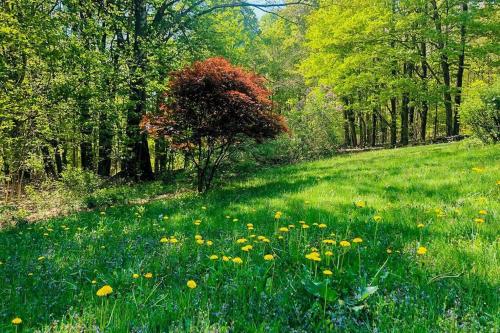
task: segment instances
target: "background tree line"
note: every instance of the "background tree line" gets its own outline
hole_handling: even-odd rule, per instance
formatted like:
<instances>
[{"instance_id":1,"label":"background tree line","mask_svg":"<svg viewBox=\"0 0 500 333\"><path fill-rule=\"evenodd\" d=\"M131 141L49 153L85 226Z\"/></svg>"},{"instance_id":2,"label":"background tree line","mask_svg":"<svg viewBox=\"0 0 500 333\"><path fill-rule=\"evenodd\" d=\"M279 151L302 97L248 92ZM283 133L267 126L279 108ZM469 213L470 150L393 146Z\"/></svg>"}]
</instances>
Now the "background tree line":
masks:
<instances>
[{"instance_id":1,"label":"background tree line","mask_svg":"<svg viewBox=\"0 0 500 333\"><path fill-rule=\"evenodd\" d=\"M255 147L251 146L238 158L265 162L292 161L332 154L338 147L391 146L427 141L432 137L459 135L474 128L482 129L485 140L498 141L498 93L499 15L498 6L494 1L416 0L323 0L311 3L291 2L270 4L224 1L176 0L61 0L47 1L25 0L2 0L0 5L0 165L4 188L20 187L24 182L61 177L65 170L82 169L106 177L118 174L135 179L148 179L186 165L184 155L170 149L162 139L149 137L138 127L142 115L159 113L160 100L171 72L197 60L221 55L233 63L253 70L267 78L275 108L287 118L291 132L275 142ZM464 94L470 89L472 97L468 106ZM258 20L255 8L268 13ZM462 119L470 119L470 126L464 129ZM478 109L488 113L477 117Z\"/></svg>"}]
</instances>

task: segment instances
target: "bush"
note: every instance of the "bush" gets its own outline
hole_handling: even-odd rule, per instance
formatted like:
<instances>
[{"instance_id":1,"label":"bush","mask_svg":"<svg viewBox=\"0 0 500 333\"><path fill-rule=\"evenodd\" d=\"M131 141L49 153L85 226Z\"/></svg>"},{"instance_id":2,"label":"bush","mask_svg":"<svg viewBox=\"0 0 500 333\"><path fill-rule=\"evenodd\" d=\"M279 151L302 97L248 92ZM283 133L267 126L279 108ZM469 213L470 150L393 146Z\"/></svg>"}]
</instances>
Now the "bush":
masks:
<instances>
[{"instance_id":1,"label":"bush","mask_svg":"<svg viewBox=\"0 0 500 333\"><path fill-rule=\"evenodd\" d=\"M461 108L461 116L464 124L470 126L474 134L485 143L497 143L500 139L500 77L497 76L493 84L488 84L482 81L475 82L465 93L464 103Z\"/></svg>"},{"instance_id":2,"label":"bush","mask_svg":"<svg viewBox=\"0 0 500 333\"><path fill-rule=\"evenodd\" d=\"M69 167L61 173L61 183L64 189L77 193L82 194L91 193L97 190L100 186L102 182L100 178L96 174L91 171L82 170L77 168Z\"/></svg>"}]
</instances>

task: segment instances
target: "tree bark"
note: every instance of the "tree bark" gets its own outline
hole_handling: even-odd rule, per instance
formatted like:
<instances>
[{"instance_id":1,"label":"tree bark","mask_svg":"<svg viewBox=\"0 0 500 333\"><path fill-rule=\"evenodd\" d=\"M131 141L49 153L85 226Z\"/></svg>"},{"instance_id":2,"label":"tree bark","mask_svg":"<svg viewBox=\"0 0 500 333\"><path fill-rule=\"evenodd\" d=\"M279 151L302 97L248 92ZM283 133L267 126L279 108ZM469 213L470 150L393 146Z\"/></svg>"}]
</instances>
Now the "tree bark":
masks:
<instances>
[{"instance_id":1,"label":"tree bark","mask_svg":"<svg viewBox=\"0 0 500 333\"><path fill-rule=\"evenodd\" d=\"M465 56L466 34L466 24L468 9L468 2L463 0L462 5L462 13L464 17L460 27L460 53L458 59L458 67L456 81L456 86L454 114L454 118L453 135L459 135L460 129L459 113L460 109L461 101L461 96L463 83L463 79L465 64Z\"/></svg>"},{"instance_id":2,"label":"tree bark","mask_svg":"<svg viewBox=\"0 0 500 333\"><path fill-rule=\"evenodd\" d=\"M128 138L128 151L130 152L124 164L126 173L131 177L144 180L153 178L153 174L151 164L148 144L146 134L141 132L139 126L141 119L145 112L146 100L146 84L145 75L147 64L143 43L147 36L147 13L146 2L143 0L134 0L134 45L133 47L134 61L131 71L130 94L131 105L128 111L127 118L127 127L126 131Z\"/></svg>"}]
</instances>

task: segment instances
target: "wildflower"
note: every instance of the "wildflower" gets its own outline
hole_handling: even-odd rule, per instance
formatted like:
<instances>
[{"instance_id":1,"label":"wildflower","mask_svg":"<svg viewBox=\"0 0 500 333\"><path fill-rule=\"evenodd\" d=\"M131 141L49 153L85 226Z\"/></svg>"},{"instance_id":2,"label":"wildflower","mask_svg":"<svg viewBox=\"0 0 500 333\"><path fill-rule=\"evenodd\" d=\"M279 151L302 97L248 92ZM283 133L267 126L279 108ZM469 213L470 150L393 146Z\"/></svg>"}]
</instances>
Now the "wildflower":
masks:
<instances>
[{"instance_id":1,"label":"wildflower","mask_svg":"<svg viewBox=\"0 0 500 333\"><path fill-rule=\"evenodd\" d=\"M218 256L216 255L212 255L208 258L211 260L218 260Z\"/></svg>"},{"instance_id":2,"label":"wildflower","mask_svg":"<svg viewBox=\"0 0 500 333\"><path fill-rule=\"evenodd\" d=\"M345 240L341 240L343 241L339 241L341 242L339 243L341 247L348 247L350 246L350 242L349 242Z\"/></svg>"},{"instance_id":3,"label":"wildflower","mask_svg":"<svg viewBox=\"0 0 500 333\"><path fill-rule=\"evenodd\" d=\"M195 240L200 240L204 238L200 235L195 235Z\"/></svg>"},{"instance_id":4,"label":"wildflower","mask_svg":"<svg viewBox=\"0 0 500 333\"><path fill-rule=\"evenodd\" d=\"M482 218L475 218L474 220L477 224L481 224L485 222L486 221Z\"/></svg>"},{"instance_id":5,"label":"wildflower","mask_svg":"<svg viewBox=\"0 0 500 333\"><path fill-rule=\"evenodd\" d=\"M305 257L310 260L319 262L320 260L321 262L320 254L317 252L312 252L308 254Z\"/></svg>"},{"instance_id":6,"label":"wildflower","mask_svg":"<svg viewBox=\"0 0 500 333\"><path fill-rule=\"evenodd\" d=\"M289 229L295 228L295 225L291 224L289 225L288 226Z\"/></svg>"},{"instance_id":7,"label":"wildflower","mask_svg":"<svg viewBox=\"0 0 500 333\"><path fill-rule=\"evenodd\" d=\"M373 216L373 220L376 222L380 222L382 220L382 216L378 215L374 215L376 216Z\"/></svg>"},{"instance_id":8,"label":"wildflower","mask_svg":"<svg viewBox=\"0 0 500 333\"><path fill-rule=\"evenodd\" d=\"M289 229L286 227L280 227L279 230L281 232L285 232L283 233L289 232Z\"/></svg>"},{"instance_id":9,"label":"wildflower","mask_svg":"<svg viewBox=\"0 0 500 333\"><path fill-rule=\"evenodd\" d=\"M147 273L143 276L147 279L151 279L153 276L153 274L149 272Z\"/></svg>"},{"instance_id":10,"label":"wildflower","mask_svg":"<svg viewBox=\"0 0 500 333\"><path fill-rule=\"evenodd\" d=\"M41 261L45 259L45 256L41 256L36 259L39 261Z\"/></svg>"},{"instance_id":11,"label":"wildflower","mask_svg":"<svg viewBox=\"0 0 500 333\"><path fill-rule=\"evenodd\" d=\"M485 210L480 210L479 213L481 215L487 215L487 211Z\"/></svg>"},{"instance_id":12,"label":"wildflower","mask_svg":"<svg viewBox=\"0 0 500 333\"><path fill-rule=\"evenodd\" d=\"M279 234L278 239L282 240L280 239L284 239L284 237L280 235Z\"/></svg>"},{"instance_id":13,"label":"wildflower","mask_svg":"<svg viewBox=\"0 0 500 333\"><path fill-rule=\"evenodd\" d=\"M421 246L417 249L417 254L419 255L423 255L427 253L427 249L425 247Z\"/></svg>"},{"instance_id":14,"label":"wildflower","mask_svg":"<svg viewBox=\"0 0 500 333\"><path fill-rule=\"evenodd\" d=\"M318 223L314 222L313 224L314 226L318 226Z\"/></svg>"},{"instance_id":15,"label":"wildflower","mask_svg":"<svg viewBox=\"0 0 500 333\"><path fill-rule=\"evenodd\" d=\"M236 257L232 259L233 262L237 264L242 264L243 262L243 261L240 257Z\"/></svg>"},{"instance_id":16,"label":"wildflower","mask_svg":"<svg viewBox=\"0 0 500 333\"><path fill-rule=\"evenodd\" d=\"M474 167L470 170L474 171L472 172L481 173L485 171L485 169L480 167Z\"/></svg>"},{"instance_id":17,"label":"wildflower","mask_svg":"<svg viewBox=\"0 0 500 333\"><path fill-rule=\"evenodd\" d=\"M28 276L33 276L33 274L34 273L30 272L29 271Z\"/></svg>"},{"instance_id":18,"label":"wildflower","mask_svg":"<svg viewBox=\"0 0 500 333\"><path fill-rule=\"evenodd\" d=\"M100 297L106 296L110 295L113 291L112 287L108 285L105 285L96 292L96 295Z\"/></svg>"},{"instance_id":19,"label":"wildflower","mask_svg":"<svg viewBox=\"0 0 500 333\"><path fill-rule=\"evenodd\" d=\"M322 223L317 226L321 229L327 228L327 225L323 223Z\"/></svg>"},{"instance_id":20,"label":"wildflower","mask_svg":"<svg viewBox=\"0 0 500 333\"><path fill-rule=\"evenodd\" d=\"M234 217L233 222L238 222L239 221L236 217L235 219Z\"/></svg>"},{"instance_id":21,"label":"wildflower","mask_svg":"<svg viewBox=\"0 0 500 333\"><path fill-rule=\"evenodd\" d=\"M304 229L308 229L309 227L310 226L306 224L302 224L302 228Z\"/></svg>"},{"instance_id":22,"label":"wildflower","mask_svg":"<svg viewBox=\"0 0 500 333\"><path fill-rule=\"evenodd\" d=\"M282 212L281 211L277 211L274 216L275 219L280 219L282 215Z\"/></svg>"},{"instance_id":23,"label":"wildflower","mask_svg":"<svg viewBox=\"0 0 500 333\"><path fill-rule=\"evenodd\" d=\"M318 252L318 249L314 247L312 247L311 250L313 252Z\"/></svg>"},{"instance_id":24,"label":"wildflower","mask_svg":"<svg viewBox=\"0 0 500 333\"><path fill-rule=\"evenodd\" d=\"M236 243L241 244L245 243L246 241L247 243L247 239L243 238L241 238L237 240Z\"/></svg>"},{"instance_id":25,"label":"wildflower","mask_svg":"<svg viewBox=\"0 0 500 333\"><path fill-rule=\"evenodd\" d=\"M256 238L259 240L262 240L266 238L265 236L260 235Z\"/></svg>"},{"instance_id":26,"label":"wildflower","mask_svg":"<svg viewBox=\"0 0 500 333\"><path fill-rule=\"evenodd\" d=\"M240 249L246 252L249 252L253 247L252 245L247 245L243 247Z\"/></svg>"},{"instance_id":27,"label":"wildflower","mask_svg":"<svg viewBox=\"0 0 500 333\"><path fill-rule=\"evenodd\" d=\"M497 180L496 182L497 183L495 184L500 186L500 180Z\"/></svg>"},{"instance_id":28,"label":"wildflower","mask_svg":"<svg viewBox=\"0 0 500 333\"><path fill-rule=\"evenodd\" d=\"M326 239L322 241L325 245L326 244L332 245L336 244L336 241L331 239Z\"/></svg>"},{"instance_id":29,"label":"wildflower","mask_svg":"<svg viewBox=\"0 0 500 333\"><path fill-rule=\"evenodd\" d=\"M98 282L96 280L92 280L91 282L92 284L96 284Z\"/></svg>"},{"instance_id":30,"label":"wildflower","mask_svg":"<svg viewBox=\"0 0 500 333\"><path fill-rule=\"evenodd\" d=\"M160 239L160 242L163 243L168 243L169 242L168 238L164 237Z\"/></svg>"},{"instance_id":31,"label":"wildflower","mask_svg":"<svg viewBox=\"0 0 500 333\"><path fill-rule=\"evenodd\" d=\"M202 206L201 208L202 210L206 210L208 208L206 206Z\"/></svg>"},{"instance_id":32,"label":"wildflower","mask_svg":"<svg viewBox=\"0 0 500 333\"><path fill-rule=\"evenodd\" d=\"M305 224L305 221L302 220L300 221L297 222L302 225Z\"/></svg>"},{"instance_id":33,"label":"wildflower","mask_svg":"<svg viewBox=\"0 0 500 333\"><path fill-rule=\"evenodd\" d=\"M226 219L230 219L231 217L228 215L225 216Z\"/></svg>"},{"instance_id":34,"label":"wildflower","mask_svg":"<svg viewBox=\"0 0 500 333\"><path fill-rule=\"evenodd\" d=\"M355 243L361 243L363 242L362 238L357 237L353 239L352 242Z\"/></svg>"},{"instance_id":35,"label":"wildflower","mask_svg":"<svg viewBox=\"0 0 500 333\"><path fill-rule=\"evenodd\" d=\"M200 239L196 240L196 242L199 246L200 245L204 244L204 240L203 239Z\"/></svg>"},{"instance_id":36,"label":"wildflower","mask_svg":"<svg viewBox=\"0 0 500 333\"><path fill-rule=\"evenodd\" d=\"M269 261L270 261L274 260L274 256L271 254L266 254L268 255L264 255L264 260Z\"/></svg>"},{"instance_id":37,"label":"wildflower","mask_svg":"<svg viewBox=\"0 0 500 333\"><path fill-rule=\"evenodd\" d=\"M169 217L167 216L163 216L163 220L165 221L169 219Z\"/></svg>"},{"instance_id":38,"label":"wildflower","mask_svg":"<svg viewBox=\"0 0 500 333\"><path fill-rule=\"evenodd\" d=\"M20 325L22 323L22 319L18 317L17 317L13 319L12 319L11 323L14 325Z\"/></svg>"},{"instance_id":39,"label":"wildflower","mask_svg":"<svg viewBox=\"0 0 500 333\"><path fill-rule=\"evenodd\" d=\"M197 227L198 226L201 224L201 220L195 220L194 223Z\"/></svg>"},{"instance_id":40,"label":"wildflower","mask_svg":"<svg viewBox=\"0 0 500 333\"><path fill-rule=\"evenodd\" d=\"M425 227L425 225L421 223L420 222L417 226L417 228L421 228L420 229Z\"/></svg>"},{"instance_id":41,"label":"wildflower","mask_svg":"<svg viewBox=\"0 0 500 333\"><path fill-rule=\"evenodd\" d=\"M328 251L325 252L325 255L328 256L333 256L333 252L328 250Z\"/></svg>"},{"instance_id":42,"label":"wildflower","mask_svg":"<svg viewBox=\"0 0 500 333\"><path fill-rule=\"evenodd\" d=\"M196 282L194 280L191 280L187 281L187 287L191 289L195 289L197 286Z\"/></svg>"},{"instance_id":43,"label":"wildflower","mask_svg":"<svg viewBox=\"0 0 500 333\"><path fill-rule=\"evenodd\" d=\"M173 236L170 240L170 243L174 244L178 242L178 240L174 237Z\"/></svg>"},{"instance_id":44,"label":"wildflower","mask_svg":"<svg viewBox=\"0 0 500 333\"><path fill-rule=\"evenodd\" d=\"M230 260L231 258L227 256L223 256L222 259L222 260L226 262Z\"/></svg>"},{"instance_id":45,"label":"wildflower","mask_svg":"<svg viewBox=\"0 0 500 333\"><path fill-rule=\"evenodd\" d=\"M133 280L134 279L138 279L139 278L139 274L135 273L133 274L132 275Z\"/></svg>"},{"instance_id":46,"label":"wildflower","mask_svg":"<svg viewBox=\"0 0 500 333\"><path fill-rule=\"evenodd\" d=\"M271 242L270 241L268 238L264 238L263 240L262 238L262 242L267 243Z\"/></svg>"},{"instance_id":47,"label":"wildflower","mask_svg":"<svg viewBox=\"0 0 500 333\"><path fill-rule=\"evenodd\" d=\"M359 208L362 208L366 206L366 202L364 201L357 201L356 203L355 201L355 206Z\"/></svg>"},{"instance_id":48,"label":"wildflower","mask_svg":"<svg viewBox=\"0 0 500 333\"><path fill-rule=\"evenodd\" d=\"M390 254L393 252L392 249L388 248L387 247L386 251L389 255Z\"/></svg>"},{"instance_id":49,"label":"wildflower","mask_svg":"<svg viewBox=\"0 0 500 333\"><path fill-rule=\"evenodd\" d=\"M247 228L253 228L254 225L252 223L248 223L247 226Z\"/></svg>"},{"instance_id":50,"label":"wildflower","mask_svg":"<svg viewBox=\"0 0 500 333\"><path fill-rule=\"evenodd\" d=\"M254 229L253 225L252 227L247 227L248 230L254 230Z\"/></svg>"},{"instance_id":51,"label":"wildflower","mask_svg":"<svg viewBox=\"0 0 500 333\"><path fill-rule=\"evenodd\" d=\"M327 269L328 270L324 270L323 273L323 274L327 276L330 276L334 273L332 271Z\"/></svg>"},{"instance_id":52,"label":"wildflower","mask_svg":"<svg viewBox=\"0 0 500 333\"><path fill-rule=\"evenodd\" d=\"M212 246L213 245L213 241L209 240L207 240L206 243L207 246Z\"/></svg>"}]
</instances>

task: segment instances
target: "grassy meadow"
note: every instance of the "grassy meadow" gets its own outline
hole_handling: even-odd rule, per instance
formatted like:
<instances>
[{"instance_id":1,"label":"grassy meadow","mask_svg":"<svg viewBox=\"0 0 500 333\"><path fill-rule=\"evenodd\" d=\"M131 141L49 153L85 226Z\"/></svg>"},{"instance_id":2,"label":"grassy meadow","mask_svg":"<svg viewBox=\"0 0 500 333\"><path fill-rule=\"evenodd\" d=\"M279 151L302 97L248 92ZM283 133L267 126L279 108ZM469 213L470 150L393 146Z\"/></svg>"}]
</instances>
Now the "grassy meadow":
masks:
<instances>
[{"instance_id":1,"label":"grassy meadow","mask_svg":"<svg viewBox=\"0 0 500 333\"><path fill-rule=\"evenodd\" d=\"M329 332L426 332L441 331L498 332L500 328L500 240L499 236L500 150L498 146L469 147L466 142L440 145L369 152L259 171L255 175L235 180L203 197L191 192L141 205L116 206L102 211L90 211L0 230L0 332Z\"/></svg>"}]
</instances>

